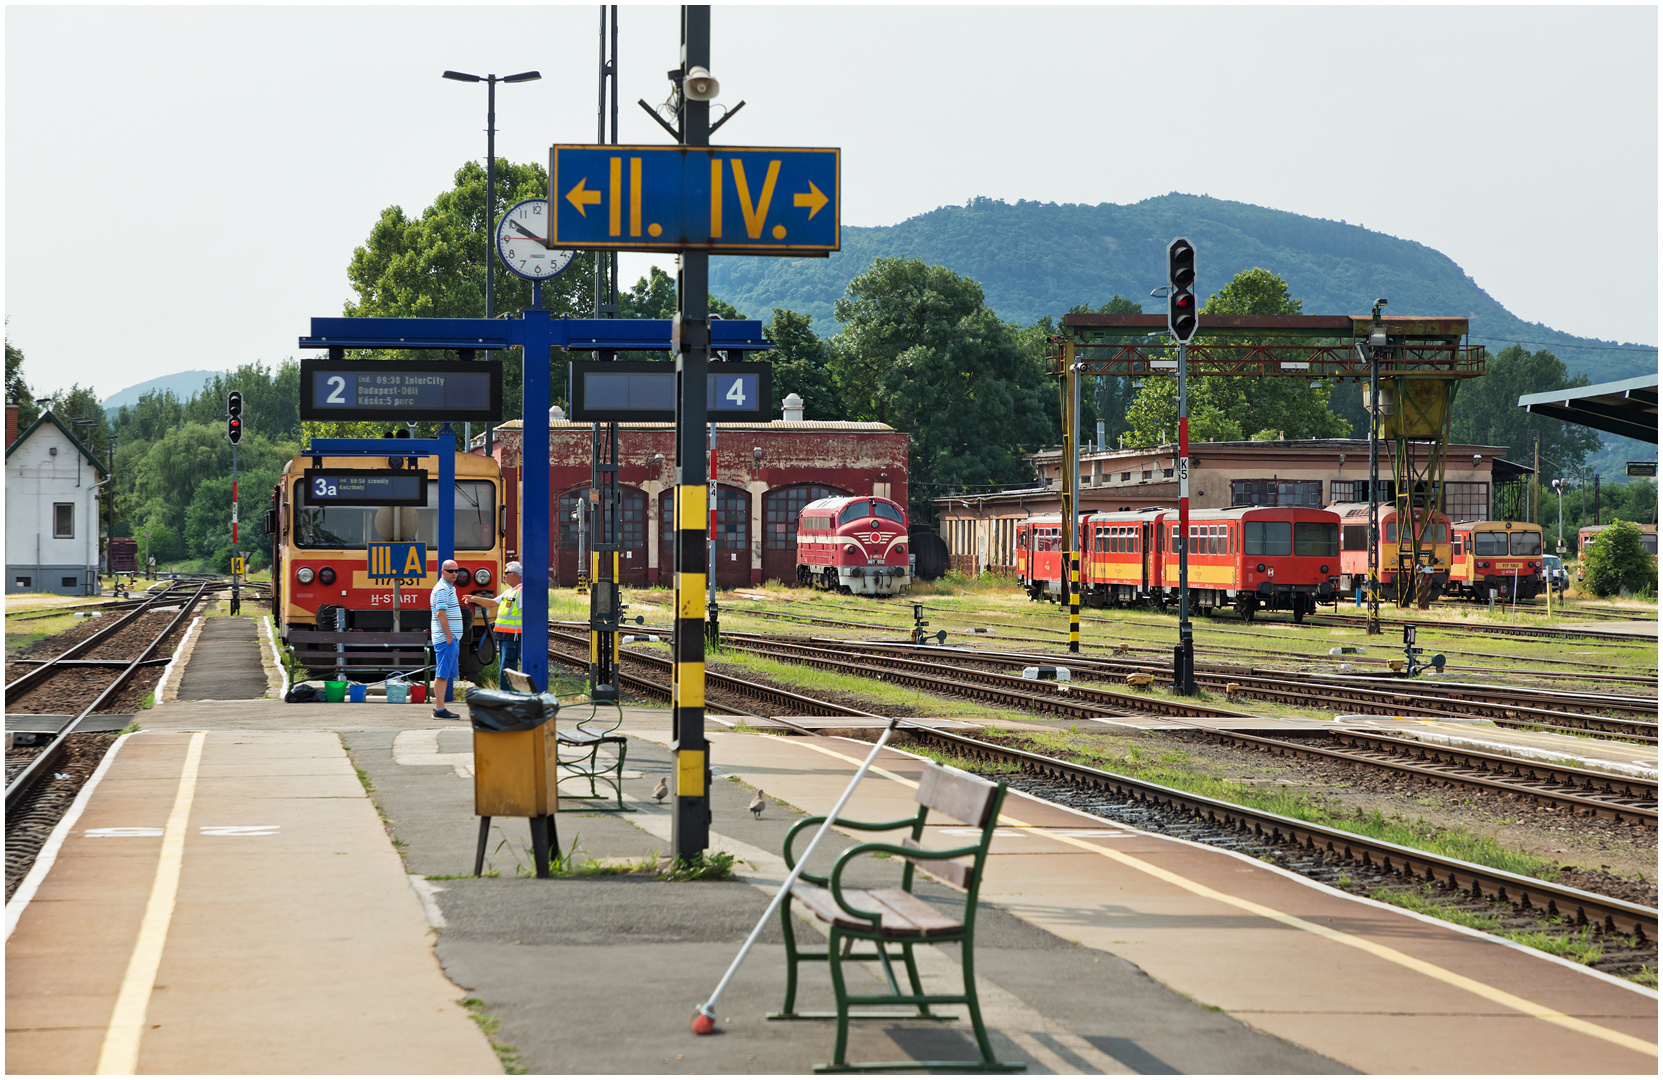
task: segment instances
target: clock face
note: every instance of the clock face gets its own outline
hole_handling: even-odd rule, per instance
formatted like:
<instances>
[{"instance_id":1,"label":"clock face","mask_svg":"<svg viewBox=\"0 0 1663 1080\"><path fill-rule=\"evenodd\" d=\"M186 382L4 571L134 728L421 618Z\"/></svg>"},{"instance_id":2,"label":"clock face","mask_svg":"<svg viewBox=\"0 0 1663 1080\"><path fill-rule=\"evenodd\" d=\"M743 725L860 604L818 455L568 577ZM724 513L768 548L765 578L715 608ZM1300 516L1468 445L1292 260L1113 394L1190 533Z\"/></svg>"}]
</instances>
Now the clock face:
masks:
<instances>
[{"instance_id":1,"label":"clock face","mask_svg":"<svg viewBox=\"0 0 1663 1080\"><path fill-rule=\"evenodd\" d=\"M543 199L527 199L513 206L501 217L496 234L496 245L499 256L508 270L520 277L535 281L547 280L559 274L570 265L577 252L570 250L553 250L544 246L542 239L548 235L550 219L548 202Z\"/></svg>"}]
</instances>

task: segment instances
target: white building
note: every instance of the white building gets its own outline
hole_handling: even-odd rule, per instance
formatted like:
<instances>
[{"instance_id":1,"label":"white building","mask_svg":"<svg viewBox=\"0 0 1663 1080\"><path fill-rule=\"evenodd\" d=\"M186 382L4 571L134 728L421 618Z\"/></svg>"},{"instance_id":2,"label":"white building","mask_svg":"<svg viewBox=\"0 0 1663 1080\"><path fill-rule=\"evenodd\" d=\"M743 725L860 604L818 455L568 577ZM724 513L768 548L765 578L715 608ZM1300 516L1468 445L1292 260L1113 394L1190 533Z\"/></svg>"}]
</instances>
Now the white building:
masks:
<instances>
[{"instance_id":1,"label":"white building","mask_svg":"<svg viewBox=\"0 0 1663 1080\"><path fill-rule=\"evenodd\" d=\"M99 498L107 471L59 418L49 411L7 445L5 455L6 553L5 592L50 592L71 595L99 595ZM14 406L8 409L8 434L15 429Z\"/></svg>"}]
</instances>

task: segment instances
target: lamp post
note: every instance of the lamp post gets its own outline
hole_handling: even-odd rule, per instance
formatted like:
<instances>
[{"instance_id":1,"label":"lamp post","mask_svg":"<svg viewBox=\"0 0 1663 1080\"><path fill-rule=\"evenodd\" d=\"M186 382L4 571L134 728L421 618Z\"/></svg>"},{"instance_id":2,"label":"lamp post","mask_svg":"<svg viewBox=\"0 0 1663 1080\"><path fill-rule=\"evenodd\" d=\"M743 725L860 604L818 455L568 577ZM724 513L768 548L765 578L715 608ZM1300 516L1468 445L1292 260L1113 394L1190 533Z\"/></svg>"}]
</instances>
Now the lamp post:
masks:
<instances>
[{"instance_id":1,"label":"lamp post","mask_svg":"<svg viewBox=\"0 0 1663 1080\"><path fill-rule=\"evenodd\" d=\"M1565 482L1563 479L1555 479L1550 482L1558 497L1558 519L1556 548L1558 553L1562 555L1564 551L1563 530L1563 486Z\"/></svg>"},{"instance_id":2,"label":"lamp post","mask_svg":"<svg viewBox=\"0 0 1663 1080\"><path fill-rule=\"evenodd\" d=\"M493 73L484 77L446 69L442 78L464 82L486 82L488 87L487 144L487 179L485 205L485 228L484 232L486 281L485 318L494 318L494 251L495 237L494 134L495 126L494 95L496 82L514 83L540 80L540 72L532 70L500 78ZM492 456L494 425L487 421L484 439L485 456Z\"/></svg>"},{"instance_id":3,"label":"lamp post","mask_svg":"<svg viewBox=\"0 0 1663 1080\"><path fill-rule=\"evenodd\" d=\"M499 82L512 83L535 81L540 79L539 71L529 71L503 77L490 74L484 77L446 69L442 78L464 82L486 82L488 87L487 148L487 176L485 216L486 318L494 318L493 235L495 205L494 174L494 127L495 123L494 102L495 85Z\"/></svg>"}]
</instances>

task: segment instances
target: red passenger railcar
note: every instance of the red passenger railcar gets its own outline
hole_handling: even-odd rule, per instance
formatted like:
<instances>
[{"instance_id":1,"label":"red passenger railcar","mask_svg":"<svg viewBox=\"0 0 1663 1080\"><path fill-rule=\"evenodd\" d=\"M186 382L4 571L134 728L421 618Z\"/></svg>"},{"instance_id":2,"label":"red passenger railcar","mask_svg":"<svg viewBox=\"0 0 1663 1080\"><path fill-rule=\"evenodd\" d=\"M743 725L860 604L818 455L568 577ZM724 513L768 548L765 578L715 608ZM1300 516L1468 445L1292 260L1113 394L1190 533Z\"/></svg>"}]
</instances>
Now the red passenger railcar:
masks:
<instances>
[{"instance_id":1,"label":"red passenger railcar","mask_svg":"<svg viewBox=\"0 0 1663 1080\"><path fill-rule=\"evenodd\" d=\"M859 595L890 596L912 583L907 517L900 505L886 498L867 496L822 498L804 505L797 522L796 578L802 584Z\"/></svg>"},{"instance_id":2,"label":"red passenger railcar","mask_svg":"<svg viewBox=\"0 0 1663 1080\"><path fill-rule=\"evenodd\" d=\"M1188 569L1189 599L1193 610L1204 615L1217 607L1230 607L1249 621L1260 610L1287 610L1300 622L1320 601L1333 600L1339 588L1339 516L1328 510L1293 507L1235 507L1191 511ZM1169 507L1141 511L1092 514L1082 518L1076 547L1081 553L1081 594L1083 603L1095 606L1149 604L1164 607L1180 600L1180 567L1177 552L1179 513ZM1032 517L1018 527L1017 573L1030 597L1059 598L1067 593L1063 584L1061 520L1057 514Z\"/></svg>"}]
</instances>

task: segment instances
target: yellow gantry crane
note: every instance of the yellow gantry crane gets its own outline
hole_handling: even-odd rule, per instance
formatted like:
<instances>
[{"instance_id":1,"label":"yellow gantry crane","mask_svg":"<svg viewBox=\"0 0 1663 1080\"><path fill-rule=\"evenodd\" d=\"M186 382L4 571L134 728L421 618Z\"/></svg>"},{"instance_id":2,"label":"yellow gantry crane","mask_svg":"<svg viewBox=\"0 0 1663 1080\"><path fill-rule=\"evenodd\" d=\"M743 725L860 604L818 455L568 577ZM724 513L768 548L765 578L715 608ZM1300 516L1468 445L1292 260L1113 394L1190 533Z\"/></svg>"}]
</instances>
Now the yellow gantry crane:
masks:
<instances>
[{"instance_id":1,"label":"yellow gantry crane","mask_svg":"<svg viewBox=\"0 0 1663 1080\"><path fill-rule=\"evenodd\" d=\"M1412 522L1397 568L1400 586L1395 597L1400 606L1429 603L1425 571L1433 561L1425 523L1442 512L1452 401L1460 381L1485 374L1485 348L1467 344L1468 319L1434 317L1384 317L1380 300L1370 316L1308 316L1200 315L1198 336L1186 349L1189 376L1291 377L1365 382L1364 400L1377 443L1388 447L1398 522ZM1059 377L1064 437L1062 507L1065 534L1078 504L1079 380L1087 374L1145 379L1177 374L1178 361L1165 314L1075 314L1063 317L1063 333L1051 340L1055 374ZM1078 639L1078 536L1065 537L1064 559L1069 577L1071 650ZM1378 582L1378 515L1371 525L1371 579ZM1377 586L1370 598L1371 624L1377 623Z\"/></svg>"}]
</instances>

